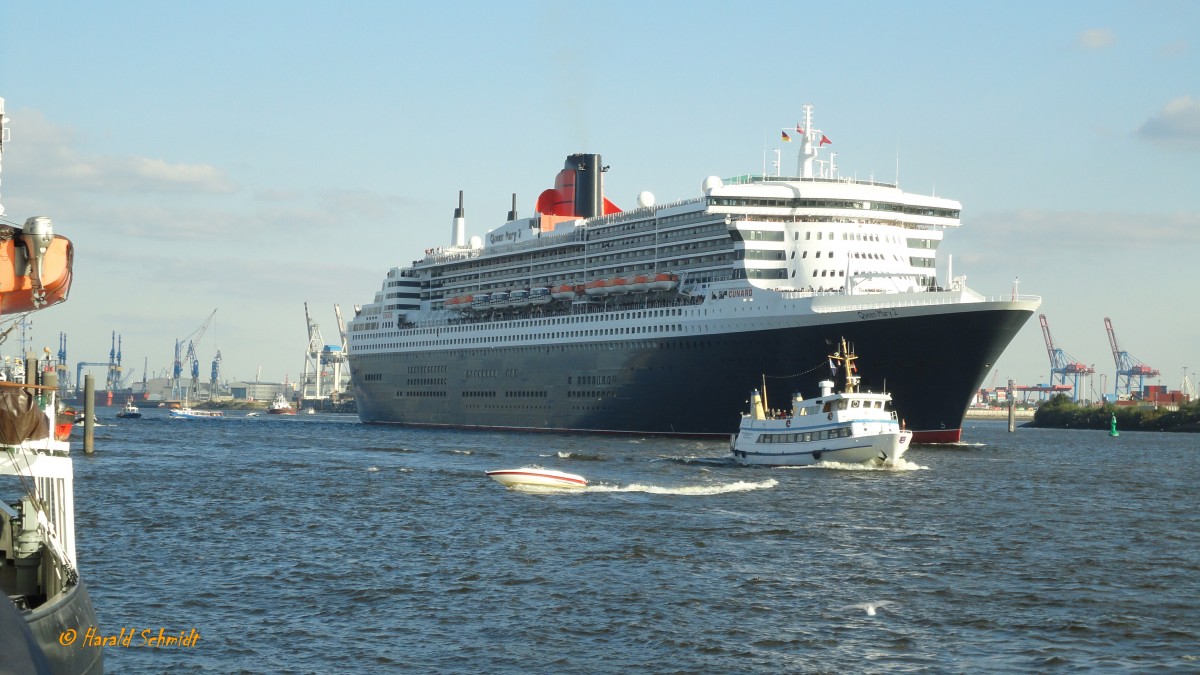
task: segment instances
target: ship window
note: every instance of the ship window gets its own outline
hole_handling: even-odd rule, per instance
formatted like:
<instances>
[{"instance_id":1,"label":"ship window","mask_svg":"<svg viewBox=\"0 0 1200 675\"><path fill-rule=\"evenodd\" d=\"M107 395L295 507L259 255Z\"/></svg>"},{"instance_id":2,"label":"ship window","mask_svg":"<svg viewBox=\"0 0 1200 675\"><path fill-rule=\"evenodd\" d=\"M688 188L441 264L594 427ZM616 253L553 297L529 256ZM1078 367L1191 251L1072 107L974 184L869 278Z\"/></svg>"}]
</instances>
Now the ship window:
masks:
<instances>
[{"instance_id":1,"label":"ship window","mask_svg":"<svg viewBox=\"0 0 1200 675\"><path fill-rule=\"evenodd\" d=\"M811 240L811 232L806 232L806 240Z\"/></svg>"},{"instance_id":2,"label":"ship window","mask_svg":"<svg viewBox=\"0 0 1200 675\"><path fill-rule=\"evenodd\" d=\"M808 252L807 250L803 250L802 253L801 257L802 259L807 258L807 254Z\"/></svg>"},{"instance_id":3,"label":"ship window","mask_svg":"<svg viewBox=\"0 0 1200 675\"><path fill-rule=\"evenodd\" d=\"M853 400L851 404L852 407L856 408L860 407L860 401L858 400Z\"/></svg>"},{"instance_id":4,"label":"ship window","mask_svg":"<svg viewBox=\"0 0 1200 675\"><path fill-rule=\"evenodd\" d=\"M821 232L816 233L818 234L817 239L819 240L823 239L822 238L823 233Z\"/></svg>"}]
</instances>

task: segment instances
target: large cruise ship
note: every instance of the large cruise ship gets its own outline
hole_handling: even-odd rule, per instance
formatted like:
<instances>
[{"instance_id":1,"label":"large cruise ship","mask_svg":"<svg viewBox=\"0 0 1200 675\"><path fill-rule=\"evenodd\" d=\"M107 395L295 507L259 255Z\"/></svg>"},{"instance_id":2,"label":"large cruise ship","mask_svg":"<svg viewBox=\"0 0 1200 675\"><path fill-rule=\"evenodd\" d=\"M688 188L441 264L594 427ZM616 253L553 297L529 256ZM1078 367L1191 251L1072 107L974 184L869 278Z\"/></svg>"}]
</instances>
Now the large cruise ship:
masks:
<instances>
[{"instance_id":1,"label":"large cruise ship","mask_svg":"<svg viewBox=\"0 0 1200 675\"><path fill-rule=\"evenodd\" d=\"M804 122L782 133L800 146L797 177L757 175L704 179L699 196L659 205L648 192L639 194L636 207L623 211L605 197L600 155L570 154L553 187L540 194L533 217L519 218L515 198L506 222L481 237L466 238L462 191L453 220L450 245L429 249L409 266L390 269L372 302L356 308L348 327L348 358L361 421L429 427L571 431L725 437L736 430L749 393L763 383L782 402L827 364L829 349L844 337L862 354L863 390L888 390L915 442L957 442L967 405L1001 353L1041 303L1036 296L986 297L966 287L963 278L938 279L934 260L945 231L960 226L960 202L905 192L896 185L841 177L833 161L819 158L830 139L812 125L812 106L805 106Z\"/></svg>"}]
</instances>

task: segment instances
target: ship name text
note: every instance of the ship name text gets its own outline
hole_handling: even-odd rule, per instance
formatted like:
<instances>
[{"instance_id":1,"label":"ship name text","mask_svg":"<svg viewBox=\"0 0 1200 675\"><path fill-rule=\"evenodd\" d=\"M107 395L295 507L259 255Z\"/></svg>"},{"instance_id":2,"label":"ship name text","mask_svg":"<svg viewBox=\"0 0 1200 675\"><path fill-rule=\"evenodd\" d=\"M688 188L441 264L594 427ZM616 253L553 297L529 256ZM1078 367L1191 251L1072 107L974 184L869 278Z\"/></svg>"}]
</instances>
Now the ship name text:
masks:
<instances>
[{"instance_id":1,"label":"ship name text","mask_svg":"<svg viewBox=\"0 0 1200 675\"><path fill-rule=\"evenodd\" d=\"M870 320L886 318L894 318L899 316L895 309L877 309L876 310L860 311L858 313L859 318L863 320Z\"/></svg>"}]
</instances>

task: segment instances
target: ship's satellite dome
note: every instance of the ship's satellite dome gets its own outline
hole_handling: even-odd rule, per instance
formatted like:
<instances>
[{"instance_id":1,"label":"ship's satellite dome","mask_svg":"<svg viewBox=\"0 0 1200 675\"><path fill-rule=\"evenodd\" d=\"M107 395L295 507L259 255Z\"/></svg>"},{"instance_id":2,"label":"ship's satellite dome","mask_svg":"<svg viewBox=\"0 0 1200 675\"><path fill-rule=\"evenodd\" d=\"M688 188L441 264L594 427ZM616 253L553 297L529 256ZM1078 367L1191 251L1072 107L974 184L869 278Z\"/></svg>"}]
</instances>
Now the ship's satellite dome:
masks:
<instances>
[{"instance_id":1,"label":"ship's satellite dome","mask_svg":"<svg viewBox=\"0 0 1200 675\"><path fill-rule=\"evenodd\" d=\"M702 190L705 193L717 188L723 187L723 182L718 176L709 176L703 181Z\"/></svg>"},{"instance_id":2,"label":"ship's satellite dome","mask_svg":"<svg viewBox=\"0 0 1200 675\"><path fill-rule=\"evenodd\" d=\"M469 240L469 247L473 250L483 249L483 239L479 236L472 236Z\"/></svg>"},{"instance_id":3,"label":"ship's satellite dome","mask_svg":"<svg viewBox=\"0 0 1200 675\"><path fill-rule=\"evenodd\" d=\"M655 203L655 199L653 194L648 191L642 191L637 196L637 203L639 207L652 207Z\"/></svg>"}]
</instances>

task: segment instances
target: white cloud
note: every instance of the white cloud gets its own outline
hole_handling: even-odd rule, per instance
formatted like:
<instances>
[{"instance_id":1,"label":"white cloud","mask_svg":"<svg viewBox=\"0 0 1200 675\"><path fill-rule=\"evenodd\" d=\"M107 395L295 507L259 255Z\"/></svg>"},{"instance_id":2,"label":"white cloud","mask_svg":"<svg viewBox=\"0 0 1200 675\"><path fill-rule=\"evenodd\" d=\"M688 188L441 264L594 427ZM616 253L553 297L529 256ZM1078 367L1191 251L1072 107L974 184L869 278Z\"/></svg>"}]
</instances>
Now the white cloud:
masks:
<instances>
[{"instance_id":1,"label":"white cloud","mask_svg":"<svg viewBox=\"0 0 1200 675\"><path fill-rule=\"evenodd\" d=\"M1164 58L1171 59L1179 58L1185 56L1189 50L1189 46L1186 41L1180 40L1162 46L1159 51L1160 55Z\"/></svg>"},{"instance_id":2,"label":"white cloud","mask_svg":"<svg viewBox=\"0 0 1200 675\"><path fill-rule=\"evenodd\" d=\"M1085 50L1101 50L1113 46L1116 42L1115 34L1109 29L1098 28L1086 30L1079 35L1076 43Z\"/></svg>"},{"instance_id":3,"label":"white cloud","mask_svg":"<svg viewBox=\"0 0 1200 675\"><path fill-rule=\"evenodd\" d=\"M6 161L21 165L21 178L31 186L52 183L57 192L104 192L110 194L160 192L203 194L218 194L234 192L237 188L221 171L208 164L172 163L164 160L131 155L89 155L79 150L77 135L73 129L57 125L45 119L38 111L26 109L15 113L20 122L12 142L6 145Z\"/></svg>"},{"instance_id":4,"label":"white cloud","mask_svg":"<svg viewBox=\"0 0 1200 675\"><path fill-rule=\"evenodd\" d=\"M1137 135L1142 139L1177 149L1187 149L1196 150L1200 149L1200 100L1194 100L1187 96L1173 99L1158 113L1145 122L1137 131Z\"/></svg>"}]
</instances>

